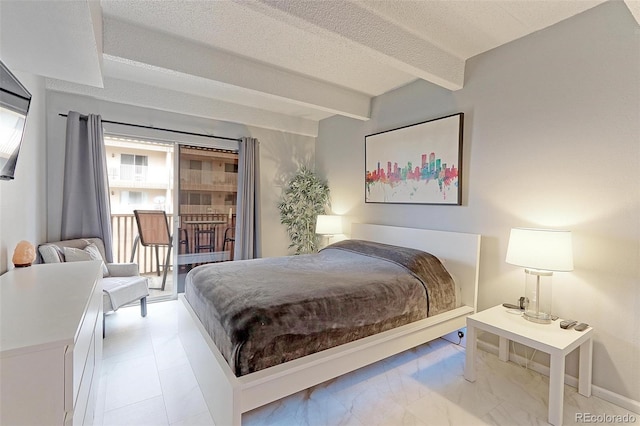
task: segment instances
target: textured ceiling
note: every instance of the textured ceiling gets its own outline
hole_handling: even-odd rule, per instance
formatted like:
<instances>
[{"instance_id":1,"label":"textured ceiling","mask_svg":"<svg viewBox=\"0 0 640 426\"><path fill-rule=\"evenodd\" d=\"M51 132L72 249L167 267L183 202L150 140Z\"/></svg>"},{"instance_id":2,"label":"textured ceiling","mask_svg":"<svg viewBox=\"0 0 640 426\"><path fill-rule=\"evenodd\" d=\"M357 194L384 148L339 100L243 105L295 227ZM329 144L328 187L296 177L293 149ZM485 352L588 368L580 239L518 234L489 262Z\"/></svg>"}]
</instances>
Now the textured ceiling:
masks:
<instances>
[{"instance_id":1,"label":"textured ceiling","mask_svg":"<svg viewBox=\"0 0 640 426\"><path fill-rule=\"evenodd\" d=\"M603 0L492 1L383 1L205 0L92 0L85 2L52 1L32 2L0 0L0 56L10 67L50 77L47 87L131 104L191 114L314 136L320 119L336 114L363 120L368 119L371 98L418 79L423 79L451 90L461 89L463 83L465 61L471 57L549 26L598 5ZM629 7L637 20L640 10L634 0L627 0ZM197 104L206 108L187 108Z\"/></svg>"},{"instance_id":2,"label":"textured ceiling","mask_svg":"<svg viewBox=\"0 0 640 426\"><path fill-rule=\"evenodd\" d=\"M169 34L289 70L356 90L374 96L410 81L413 77L388 66L382 66L369 55L355 49L346 42L338 42L301 26L296 26L232 1L134 1L108 1L101 1L105 16Z\"/></svg>"},{"instance_id":3,"label":"textured ceiling","mask_svg":"<svg viewBox=\"0 0 640 426\"><path fill-rule=\"evenodd\" d=\"M468 58L549 26L602 3L597 0L572 1L398 1L375 1L359 3L364 7L392 22L435 44L461 58Z\"/></svg>"}]
</instances>

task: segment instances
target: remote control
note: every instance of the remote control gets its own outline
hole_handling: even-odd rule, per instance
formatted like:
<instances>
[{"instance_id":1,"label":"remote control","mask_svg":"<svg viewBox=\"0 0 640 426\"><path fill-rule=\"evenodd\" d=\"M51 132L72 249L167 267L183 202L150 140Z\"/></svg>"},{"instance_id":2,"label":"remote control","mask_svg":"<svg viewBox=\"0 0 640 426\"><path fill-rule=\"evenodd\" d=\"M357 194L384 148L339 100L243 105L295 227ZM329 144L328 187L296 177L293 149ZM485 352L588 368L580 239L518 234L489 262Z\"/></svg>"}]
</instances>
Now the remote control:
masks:
<instances>
[{"instance_id":1,"label":"remote control","mask_svg":"<svg viewBox=\"0 0 640 426\"><path fill-rule=\"evenodd\" d=\"M520 307L516 305L507 303L503 303L503 306L506 308L511 309L515 309L520 310Z\"/></svg>"},{"instance_id":2,"label":"remote control","mask_svg":"<svg viewBox=\"0 0 640 426\"><path fill-rule=\"evenodd\" d=\"M568 329L577 324L577 321L573 320L564 320L560 322L560 327L564 329Z\"/></svg>"},{"instance_id":3,"label":"remote control","mask_svg":"<svg viewBox=\"0 0 640 426\"><path fill-rule=\"evenodd\" d=\"M577 331L581 331L580 332L585 330L589 325L585 323L581 323L577 325L573 328Z\"/></svg>"}]
</instances>

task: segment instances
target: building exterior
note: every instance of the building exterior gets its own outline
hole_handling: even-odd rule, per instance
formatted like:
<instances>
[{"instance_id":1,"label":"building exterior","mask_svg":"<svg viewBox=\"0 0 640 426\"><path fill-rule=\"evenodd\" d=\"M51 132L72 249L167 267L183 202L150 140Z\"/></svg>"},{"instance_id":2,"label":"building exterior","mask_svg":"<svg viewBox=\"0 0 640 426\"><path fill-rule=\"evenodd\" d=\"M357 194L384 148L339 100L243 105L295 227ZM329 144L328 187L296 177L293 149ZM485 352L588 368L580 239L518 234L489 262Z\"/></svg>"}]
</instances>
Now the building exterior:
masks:
<instances>
[{"instance_id":1,"label":"building exterior","mask_svg":"<svg viewBox=\"0 0 640 426\"><path fill-rule=\"evenodd\" d=\"M112 214L132 214L134 209L147 210L165 210L169 215L173 211L173 145L105 136L105 142Z\"/></svg>"},{"instance_id":2,"label":"building exterior","mask_svg":"<svg viewBox=\"0 0 640 426\"><path fill-rule=\"evenodd\" d=\"M180 189L180 215L197 214L216 214L236 212L238 176L238 153L211 148L187 146L180 146L180 165L179 169Z\"/></svg>"},{"instance_id":3,"label":"building exterior","mask_svg":"<svg viewBox=\"0 0 640 426\"><path fill-rule=\"evenodd\" d=\"M173 214L173 145L154 142L133 140L107 136L105 141L111 200L111 209L113 214L131 214L134 209L163 210L169 214ZM230 210L235 214L237 199L238 153L210 148L187 146L180 146L179 189L180 214L228 214Z\"/></svg>"}]
</instances>

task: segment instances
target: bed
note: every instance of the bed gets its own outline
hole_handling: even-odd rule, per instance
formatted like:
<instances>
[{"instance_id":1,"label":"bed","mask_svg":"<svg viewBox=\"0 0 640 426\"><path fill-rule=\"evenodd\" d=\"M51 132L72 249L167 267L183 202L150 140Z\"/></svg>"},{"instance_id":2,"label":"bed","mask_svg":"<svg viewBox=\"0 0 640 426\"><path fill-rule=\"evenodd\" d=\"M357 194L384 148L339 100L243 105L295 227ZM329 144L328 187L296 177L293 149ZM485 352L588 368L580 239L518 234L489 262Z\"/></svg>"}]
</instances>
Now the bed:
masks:
<instances>
[{"instance_id":1,"label":"bed","mask_svg":"<svg viewBox=\"0 0 640 426\"><path fill-rule=\"evenodd\" d=\"M225 313L221 311L209 318L204 315L206 310L219 311L220 307L201 302L194 285L189 296L180 296L198 330L181 332L181 339L215 422L222 425L240 425L242 413L416 346L464 327L465 317L476 310L480 236L476 235L367 224L353 224L351 237L356 240L370 241L425 251L437 256L455 281L457 305L453 306L439 306L433 293L403 277L398 279L392 267L389 273L387 266L378 280L383 292L372 296L366 294L365 299L376 299L400 286L408 286L399 299L418 300L420 292L426 293L427 304L415 303L403 304L404 300L399 300L399 311L406 314L390 313L390 321L382 321L382 326L367 330L353 341L331 338L331 343L323 344L308 353L297 351L291 341L280 342L279 346L294 347L295 356L283 358L277 349L278 344L262 346L255 344L258 353L276 354L276 361L271 357L262 358L251 355L247 359L259 359L255 364L245 363L239 355L238 347L253 346L248 343L234 346L234 339L223 338L211 331L234 317L234 323L255 322L260 335L271 320L260 320L261 316L244 317L235 310ZM273 273L265 272L263 281L275 282L283 266L272 266ZM325 262L338 251L332 248L318 255ZM314 298L303 292L309 285L299 290L303 304ZM278 312L276 316L288 327L287 312ZM295 316L314 309L312 305L303 308L290 314ZM243 335L252 332L237 327L230 335ZM350 256L361 256L348 251L354 247L351 243L343 255L351 262ZM432 310L432 315L414 316L412 311ZM363 268L374 271L378 264L365 261ZM340 276L340 261L329 264ZM202 269L196 271L206 276L216 268ZM299 262L299 257L271 262ZM290 263L283 265L292 271L296 271L297 265ZM223 287L213 299L230 291ZM394 281L393 287L383 285L384 281ZM336 284L335 290L341 298L341 287ZM219 270L234 270L232 264ZM376 311L377 307L366 305L368 310ZM303 340L301 347L310 346L308 341ZM393 305L390 299L382 305ZM326 281L316 284L320 286L327 285ZM397 318L406 316L399 324ZM336 306L334 300L329 305Z\"/></svg>"}]
</instances>

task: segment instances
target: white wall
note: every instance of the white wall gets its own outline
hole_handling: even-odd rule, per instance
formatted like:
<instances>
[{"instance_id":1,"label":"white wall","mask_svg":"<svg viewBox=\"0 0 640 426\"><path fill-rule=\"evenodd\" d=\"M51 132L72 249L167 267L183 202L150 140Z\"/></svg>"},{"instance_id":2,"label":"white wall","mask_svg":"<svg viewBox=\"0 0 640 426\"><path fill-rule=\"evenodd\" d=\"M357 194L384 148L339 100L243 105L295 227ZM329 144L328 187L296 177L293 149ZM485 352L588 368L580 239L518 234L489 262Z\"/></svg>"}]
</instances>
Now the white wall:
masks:
<instances>
[{"instance_id":1,"label":"white wall","mask_svg":"<svg viewBox=\"0 0 640 426\"><path fill-rule=\"evenodd\" d=\"M59 239L60 229L66 119L57 115L71 110L86 114L91 113L100 114L104 120L131 123L234 138L245 137L255 137L260 141L261 179L262 256L277 256L287 254L288 240L284 226L280 224L277 206L283 176L289 176L294 173L299 163L312 163L314 150L315 138L308 137L214 120L208 120L196 117L104 101L85 96L49 91L47 98L47 148L47 190L48 194L47 239L51 241ZM204 144L212 144L212 139L151 131L132 127L104 125L110 132L139 137L144 137ZM233 143L215 140L232 148Z\"/></svg>"},{"instance_id":2,"label":"white wall","mask_svg":"<svg viewBox=\"0 0 640 426\"><path fill-rule=\"evenodd\" d=\"M313 166L315 151L315 138L258 128L252 128L251 135L260 141L261 209L262 225L261 229L262 249L261 257L270 257L288 255L290 241L285 228L280 222L280 214L277 206L280 200L283 188L301 165Z\"/></svg>"},{"instance_id":3,"label":"white wall","mask_svg":"<svg viewBox=\"0 0 640 426\"><path fill-rule=\"evenodd\" d=\"M339 117L322 120L316 147L316 169L330 181L334 211L356 221L477 233L482 234L479 304L480 310L504 302L514 302L524 291L524 271L504 263L510 228L518 226L565 228L574 231L575 271L554 274L553 309L560 316L590 323L595 329L593 384L640 402L640 194L640 30L623 2L609 2L561 23L468 60L465 87L454 93L424 82L416 82L374 99L371 120L366 123ZM463 206L382 205L364 203L364 135L464 111ZM569 355L568 374L577 375L577 355Z\"/></svg>"},{"instance_id":4,"label":"white wall","mask_svg":"<svg viewBox=\"0 0 640 426\"><path fill-rule=\"evenodd\" d=\"M0 275L14 266L11 261L16 244L22 240L27 240L36 246L46 240L46 166L44 153L46 148L46 98L43 78L11 70L32 95L32 100L26 122L24 139L18 159L15 177L13 181L0 181Z\"/></svg>"}]
</instances>

